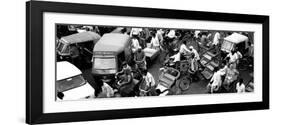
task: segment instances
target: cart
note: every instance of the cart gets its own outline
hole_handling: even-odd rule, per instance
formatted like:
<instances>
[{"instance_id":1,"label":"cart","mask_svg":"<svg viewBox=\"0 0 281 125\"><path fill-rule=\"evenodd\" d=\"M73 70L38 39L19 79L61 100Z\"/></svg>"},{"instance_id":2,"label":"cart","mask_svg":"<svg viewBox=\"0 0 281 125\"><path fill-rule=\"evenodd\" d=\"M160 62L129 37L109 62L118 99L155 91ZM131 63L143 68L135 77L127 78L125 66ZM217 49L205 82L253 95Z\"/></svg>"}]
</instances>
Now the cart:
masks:
<instances>
[{"instance_id":1,"label":"cart","mask_svg":"<svg viewBox=\"0 0 281 125\"><path fill-rule=\"evenodd\" d=\"M157 89L158 89L162 92L166 90L171 88L176 82L179 79L180 75L180 71L176 69L170 67L166 67L168 68L164 70L159 77L159 82L156 88Z\"/></svg>"},{"instance_id":2,"label":"cart","mask_svg":"<svg viewBox=\"0 0 281 125\"><path fill-rule=\"evenodd\" d=\"M203 71L201 73L204 77L206 79L210 79L212 76L214 72L213 72L215 67L218 67L219 65L217 57L219 55L216 55L210 52L207 52L203 54L201 60L200 58L200 62L202 66L203 67L204 67Z\"/></svg>"},{"instance_id":3,"label":"cart","mask_svg":"<svg viewBox=\"0 0 281 125\"><path fill-rule=\"evenodd\" d=\"M149 43L148 42L146 46L148 46L142 50L144 51L146 57L151 61L155 59L160 53L160 49L155 49L151 48L151 44Z\"/></svg>"}]
</instances>

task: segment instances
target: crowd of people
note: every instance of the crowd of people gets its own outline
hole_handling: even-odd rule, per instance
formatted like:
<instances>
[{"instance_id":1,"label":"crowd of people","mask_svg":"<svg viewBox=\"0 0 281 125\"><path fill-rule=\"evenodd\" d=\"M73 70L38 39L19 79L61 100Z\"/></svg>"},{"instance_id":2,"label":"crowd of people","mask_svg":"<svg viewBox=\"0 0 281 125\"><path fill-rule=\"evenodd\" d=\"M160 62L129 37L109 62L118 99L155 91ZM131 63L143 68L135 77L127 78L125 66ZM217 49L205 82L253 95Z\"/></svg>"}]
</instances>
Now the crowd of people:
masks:
<instances>
[{"instance_id":1,"label":"crowd of people","mask_svg":"<svg viewBox=\"0 0 281 125\"><path fill-rule=\"evenodd\" d=\"M144 49L148 48L160 51L161 54L159 58L158 58L162 64L163 68L159 68L162 73L166 66L175 68L183 61L187 61L189 65L187 72L194 83L199 80L198 74L202 69L202 65L200 64L200 60L205 47L215 53L219 54L223 38L231 34L231 32L213 31L184 30L153 28L125 28L121 28L120 33L129 35L131 38L130 46L131 50L130 59L122 63L122 70L116 73L116 78L117 82L116 85L109 85L105 80L101 85L101 91L96 91L96 97L114 97L151 96L160 95L169 91L157 89L157 82L154 77L159 77L157 76L153 76L148 70L148 64ZM235 84L234 89L237 93L242 93L246 91L246 87L245 80L240 76L239 67L244 56L253 57L253 43L252 41L248 43L248 51L247 55L243 55L236 47L225 56L220 57L219 65L218 67L214 67L213 74L207 85L207 92L211 93L222 92L227 92L233 89L233 84ZM96 26L94 30L99 30Z\"/></svg>"}]
</instances>

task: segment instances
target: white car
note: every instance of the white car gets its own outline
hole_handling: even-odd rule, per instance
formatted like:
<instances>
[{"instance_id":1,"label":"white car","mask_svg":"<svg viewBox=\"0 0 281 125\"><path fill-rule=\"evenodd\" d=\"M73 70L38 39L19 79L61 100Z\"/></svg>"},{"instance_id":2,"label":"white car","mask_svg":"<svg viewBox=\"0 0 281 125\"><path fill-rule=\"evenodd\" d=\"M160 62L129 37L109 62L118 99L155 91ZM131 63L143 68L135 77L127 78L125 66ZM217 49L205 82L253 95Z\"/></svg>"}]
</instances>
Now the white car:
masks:
<instances>
[{"instance_id":1,"label":"white car","mask_svg":"<svg viewBox=\"0 0 281 125\"><path fill-rule=\"evenodd\" d=\"M76 100L93 98L94 97L95 89L83 78L82 73L79 69L72 64L66 61L61 61L63 62L57 62L56 87L57 92L58 100Z\"/></svg>"}]
</instances>

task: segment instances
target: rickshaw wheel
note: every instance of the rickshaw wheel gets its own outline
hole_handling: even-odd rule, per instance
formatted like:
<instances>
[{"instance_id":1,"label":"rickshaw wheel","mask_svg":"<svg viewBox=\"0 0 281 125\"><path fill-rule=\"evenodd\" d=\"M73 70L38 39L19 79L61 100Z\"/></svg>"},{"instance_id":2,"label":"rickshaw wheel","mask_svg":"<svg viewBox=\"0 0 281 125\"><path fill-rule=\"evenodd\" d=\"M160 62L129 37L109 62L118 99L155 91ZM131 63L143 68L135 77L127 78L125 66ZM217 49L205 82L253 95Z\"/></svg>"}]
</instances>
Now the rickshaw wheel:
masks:
<instances>
[{"instance_id":1,"label":"rickshaw wheel","mask_svg":"<svg viewBox=\"0 0 281 125\"><path fill-rule=\"evenodd\" d=\"M189 89L191 82L191 80L185 77L183 77L180 82L179 84L179 88L183 91L185 91Z\"/></svg>"}]
</instances>

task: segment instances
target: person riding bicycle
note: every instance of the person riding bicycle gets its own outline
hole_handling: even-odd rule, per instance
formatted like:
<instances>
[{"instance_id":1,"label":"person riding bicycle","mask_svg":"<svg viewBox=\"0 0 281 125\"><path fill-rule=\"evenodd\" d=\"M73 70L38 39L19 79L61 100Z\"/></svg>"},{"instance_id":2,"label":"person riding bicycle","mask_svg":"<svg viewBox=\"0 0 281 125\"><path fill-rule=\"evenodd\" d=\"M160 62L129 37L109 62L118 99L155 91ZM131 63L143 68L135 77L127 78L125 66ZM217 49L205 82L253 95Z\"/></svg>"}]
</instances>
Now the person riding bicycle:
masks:
<instances>
[{"instance_id":1,"label":"person riding bicycle","mask_svg":"<svg viewBox=\"0 0 281 125\"><path fill-rule=\"evenodd\" d=\"M127 70L125 70L122 79L120 79L117 83L117 87L119 92L122 97L129 97L134 96L133 92L134 90L133 77L131 73Z\"/></svg>"}]
</instances>

